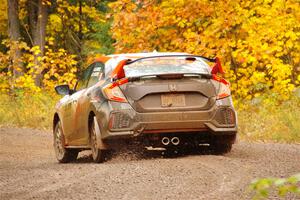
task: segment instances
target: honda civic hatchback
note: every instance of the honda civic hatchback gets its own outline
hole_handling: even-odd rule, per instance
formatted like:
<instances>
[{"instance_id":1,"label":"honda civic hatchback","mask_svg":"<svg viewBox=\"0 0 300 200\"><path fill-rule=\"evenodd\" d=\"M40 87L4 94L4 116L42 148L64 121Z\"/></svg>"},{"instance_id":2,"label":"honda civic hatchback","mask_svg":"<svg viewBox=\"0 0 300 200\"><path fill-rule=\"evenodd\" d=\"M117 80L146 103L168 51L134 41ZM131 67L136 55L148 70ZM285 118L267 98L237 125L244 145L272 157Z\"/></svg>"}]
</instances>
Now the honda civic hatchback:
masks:
<instances>
[{"instance_id":1,"label":"honda civic hatchback","mask_svg":"<svg viewBox=\"0 0 300 200\"><path fill-rule=\"evenodd\" d=\"M237 132L237 118L233 105L228 81L219 76L224 72L218 58L208 58L201 56L182 53L141 53L139 54L122 54L110 55L96 58L83 72L74 88L70 88L66 85L60 85L55 87L56 92L64 97L56 104L53 122L54 148L56 157L59 162L69 162L76 159L80 151L91 149L94 162L102 162L106 152L134 142L145 147L159 148L165 150L179 149L187 147L196 149L203 144L208 145L217 153L221 154L229 152L235 140Z\"/></svg>"}]
</instances>

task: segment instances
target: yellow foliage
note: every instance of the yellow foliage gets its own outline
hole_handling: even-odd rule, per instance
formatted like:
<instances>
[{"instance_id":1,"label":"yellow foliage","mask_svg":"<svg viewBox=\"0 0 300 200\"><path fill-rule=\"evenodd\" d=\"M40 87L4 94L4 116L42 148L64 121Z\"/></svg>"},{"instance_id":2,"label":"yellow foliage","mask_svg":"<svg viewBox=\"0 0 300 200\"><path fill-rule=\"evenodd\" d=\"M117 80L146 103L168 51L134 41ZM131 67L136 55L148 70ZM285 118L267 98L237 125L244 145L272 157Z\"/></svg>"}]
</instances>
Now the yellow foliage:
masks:
<instances>
[{"instance_id":1,"label":"yellow foliage","mask_svg":"<svg viewBox=\"0 0 300 200\"><path fill-rule=\"evenodd\" d=\"M115 45L118 52L124 52L151 51L155 50L162 51L177 51L203 55L213 57L217 55L222 58L223 65L227 73L227 77L231 81L233 94L238 97L251 99L259 94L264 94L268 91L280 94L277 98L281 100L287 99L294 88L299 85L298 77L300 73L300 2L295 0L252 1L248 0L218 1L186 0L165 0L159 1L151 0L141 1L119 0L109 5L114 11L113 36L117 41Z\"/></svg>"},{"instance_id":2,"label":"yellow foliage","mask_svg":"<svg viewBox=\"0 0 300 200\"><path fill-rule=\"evenodd\" d=\"M0 0L0 14L1 12L0 17L0 34L2 35L6 35L7 33L7 0Z\"/></svg>"},{"instance_id":3,"label":"yellow foliage","mask_svg":"<svg viewBox=\"0 0 300 200\"><path fill-rule=\"evenodd\" d=\"M68 53L63 49L59 49L58 52L54 52L50 49L48 49L48 50L43 58L43 62L42 66L45 71L48 71L44 74L43 83L44 87L50 90L53 89L55 85L64 84L69 84L71 87L75 85L76 81L76 79L77 65L76 67L77 62L75 59L75 55L66 54Z\"/></svg>"},{"instance_id":4,"label":"yellow foliage","mask_svg":"<svg viewBox=\"0 0 300 200\"><path fill-rule=\"evenodd\" d=\"M80 20L79 11L79 6L69 1L61 0L57 0L57 9L55 14L50 14L47 28L48 34L54 37L57 33L64 31L62 30L67 27L71 29L75 32L79 32L80 27L83 34L88 33L89 29L88 28L88 24L89 20L94 20L94 21L99 23L101 22L105 22L103 14L100 12L94 7L89 6L85 3L83 3L82 8L82 15L85 20L81 19ZM81 27L78 25L81 24Z\"/></svg>"},{"instance_id":5,"label":"yellow foliage","mask_svg":"<svg viewBox=\"0 0 300 200\"><path fill-rule=\"evenodd\" d=\"M68 54L64 49L60 49L54 52L51 48L46 47L45 55L37 58L39 65L36 64L36 56L40 55L40 50L38 46L30 48L25 43L21 42L11 42L5 41L4 44L6 44L9 49L9 51L5 54L0 53L0 60L1 62L0 69L8 69L8 71L0 72L0 91L5 92L14 89L23 89L29 92L40 92L42 88L35 86L35 79L39 74L43 75L42 80L43 89L44 88L48 90L53 91L54 86L60 84L69 84L70 86L74 86L76 82L77 62L75 59L75 55ZM14 77L12 72L18 68L15 66L8 66L9 61L12 57L14 53L17 49L24 51L20 60L24 65L25 70L18 69L24 73L18 77Z\"/></svg>"}]
</instances>

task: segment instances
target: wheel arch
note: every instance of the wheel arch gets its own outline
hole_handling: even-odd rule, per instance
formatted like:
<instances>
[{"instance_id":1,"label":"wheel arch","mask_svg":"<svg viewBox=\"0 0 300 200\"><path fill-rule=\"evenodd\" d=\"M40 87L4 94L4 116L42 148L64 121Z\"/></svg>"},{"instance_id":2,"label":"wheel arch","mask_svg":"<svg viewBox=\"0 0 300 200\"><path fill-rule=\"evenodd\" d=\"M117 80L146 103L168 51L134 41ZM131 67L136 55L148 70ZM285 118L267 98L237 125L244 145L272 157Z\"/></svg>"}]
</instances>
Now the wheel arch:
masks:
<instances>
[{"instance_id":1,"label":"wheel arch","mask_svg":"<svg viewBox=\"0 0 300 200\"><path fill-rule=\"evenodd\" d=\"M53 119L53 131L54 131L56 124L60 121L60 117L59 117L58 113L55 113Z\"/></svg>"},{"instance_id":2,"label":"wheel arch","mask_svg":"<svg viewBox=\"0 0 300 200\"><path fill-rule=\"evenodd\" d=\"M88 124L87 128L90 135L90 128L94 119L95 116L96 118L96 119L99 125L102 123L99 124L101 118L101 114L100 114L98 109L97 108L98 105L94 103L91 103L88 110L88 118L87 122ZM100 128L102 128L101 125Z\"/></svg>"},{"instance_id":3,"label":"wheel arch","mask_svg":"<svg viewBox=\"0 0 300 200\"><path fill-rule=\"evenodd\" d=\"M96 136L98 148L103 150L108 149L108 148L107 144L102 141L101 134L101 126L98 121L96 113L92 110L89 112L88 119L88 124L89 136L89 140L91 140L91 133L90 129L94 121L95 118L96 128L95 132L96 130Z\"/></svg>"},{"instance_id":4,"label":"wheel arch","mask_svg":"<svg viewBox=\"0 0 300 200\"><path fill-rule=\"evenodd\" d=\"M90 129L95 116L96 116L96 115L92 109L89 113L88 118L88 125L89 137L90 135Z\"/></svg>"}]
</instances>

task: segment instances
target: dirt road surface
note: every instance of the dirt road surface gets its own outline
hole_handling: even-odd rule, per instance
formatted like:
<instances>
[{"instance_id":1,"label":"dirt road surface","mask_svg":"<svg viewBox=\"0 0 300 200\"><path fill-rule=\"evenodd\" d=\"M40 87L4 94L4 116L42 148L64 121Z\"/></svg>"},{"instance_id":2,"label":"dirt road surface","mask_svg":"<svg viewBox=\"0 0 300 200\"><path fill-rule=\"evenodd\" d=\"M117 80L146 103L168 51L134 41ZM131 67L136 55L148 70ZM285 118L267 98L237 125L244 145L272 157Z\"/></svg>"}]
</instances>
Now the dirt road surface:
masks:
<instances>
[{"instance_id":1,"label":"dirt road surface","mask_svg":"<svg viewBox=\"0 0 300 200\"><path fill-rule=\"evenodd\" d=\"M1 127L0 132L0 199L124 199L250 199L252 194L246 189L252 180L259 177L283 177L295 174L300 171L300 145L268 144L238 142L234 147L231 153L223 156L218 156L201 153L194 155L185 154L174 158L167 158L154 154L150 154L142 157L126 154L116 155L102 164L96 164L92 163L88 153L80 154L77 162L69 164L60 164L56 162L52 145L52 137L51 132L28 129L8 128ZM298 199L294 195L287 199ZM273 199L278 199L274 195Z\"/></svg>"}]
</instances>

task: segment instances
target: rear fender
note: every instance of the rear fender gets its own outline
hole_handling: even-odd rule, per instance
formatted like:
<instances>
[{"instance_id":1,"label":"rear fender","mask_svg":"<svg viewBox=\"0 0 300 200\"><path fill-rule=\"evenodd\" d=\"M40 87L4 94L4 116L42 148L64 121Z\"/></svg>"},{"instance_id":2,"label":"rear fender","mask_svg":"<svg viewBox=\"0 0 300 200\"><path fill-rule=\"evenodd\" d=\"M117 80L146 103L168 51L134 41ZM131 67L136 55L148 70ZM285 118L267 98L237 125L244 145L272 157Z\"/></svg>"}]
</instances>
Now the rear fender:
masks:
<instances>
[{"instance_id":1,"label":"rear fender","mask_svg":"<svg viewBox=\"0 0 300 200\"><path fill-rule=\"evenodd\" d=\"M102 140L101 134L101 130L96 117L95 115L93 121L94 119L94 121L96 136L97 144L98 148L102 150L107 149L108 149L108 147Z\"/></svg>"}]
</instances>

